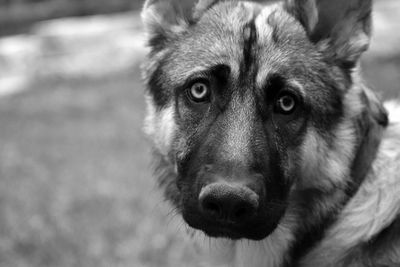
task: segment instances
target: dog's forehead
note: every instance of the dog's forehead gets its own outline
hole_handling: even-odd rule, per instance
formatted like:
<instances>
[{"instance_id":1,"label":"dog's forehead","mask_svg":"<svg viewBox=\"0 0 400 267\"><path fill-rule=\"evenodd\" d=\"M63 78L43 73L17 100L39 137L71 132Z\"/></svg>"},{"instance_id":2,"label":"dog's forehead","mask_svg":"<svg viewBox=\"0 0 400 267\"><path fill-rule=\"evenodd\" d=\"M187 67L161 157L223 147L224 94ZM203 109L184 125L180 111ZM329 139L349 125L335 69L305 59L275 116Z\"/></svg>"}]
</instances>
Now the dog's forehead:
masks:
<instances>
[{"instance_id":1,"label":"dog's forehead","mask_svg":"<svg viewBox=\"0 0 400 267\"><path fill-rule=\"evenodd\" d=\"M175 81L182 84L186 78L197 72L208 69L216 65L224 64L229 66L234 77L238 77L242 70L246 47L257 52L247 64L257 64L260 68L257 78L257 83L261 85L266 75L272 71L276 71L285 65L290 66L289 60L295 56L299 60L298 54L304 55L307 51L299 51L307 47L308 40L302 27L289 15L285 12L279 4L274 4L263 6L256 3L227 1L215 6L206 13L199 22L191 28L185 36L176 43L176 49L173 53L170 69L176 76ZM299 47L302 42L306 44Z\"/></svg>"}]
</instances>

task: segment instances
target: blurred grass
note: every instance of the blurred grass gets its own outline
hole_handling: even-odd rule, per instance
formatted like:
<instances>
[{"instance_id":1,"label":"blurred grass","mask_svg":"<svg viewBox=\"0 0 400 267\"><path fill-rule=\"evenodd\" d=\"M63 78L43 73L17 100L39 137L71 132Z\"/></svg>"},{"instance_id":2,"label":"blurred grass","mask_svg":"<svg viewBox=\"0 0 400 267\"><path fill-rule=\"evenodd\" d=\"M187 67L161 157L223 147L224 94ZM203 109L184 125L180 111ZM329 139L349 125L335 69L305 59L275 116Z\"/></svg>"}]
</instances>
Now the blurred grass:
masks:
<instances>
[{"instance_id":1,"label":"blurred grass","mask_svg":"<svg viewBox=\"0 0 400 267\"><path fill-rule=\"evenodd\" d=\"M117 12L140 9L144 1L145 0L38 0L32 1L18 0L20 1L10 0L8 4L0 2L0 36L5 35L28 32L30 28L35 22L57 18L73 16L85 16L99 14L107 14Z\"/></svg>"},{"instance_id":2,"label":"blurred grass","mask_svg":"<svg viewBox=\"0 0 400 267\"><path fill-rule=\"evenodd\" d=\"M399 46L398 54L394 56L388 57L375 57L370 55L365 57L362 62L362 66L363 76L367 82L368 85L375 91L384 99L391 99L395 98L400 99L400 48Z\"/></svg>"},{"instance_id":3,"label":"blurred grass","mask_svg":"<svg viewBox=\"0 0 400 267\"><path fill-rule=\"evenodd\" d=\"M0 266L36 267L53 266L63 267L158 266L196 266L189 248L185 247L179 229L168 224L168 209L163 206L150 174L148 145L142 134L141 127L145 109L139 70L135 69L130 73L94 80L48 80L38 81L25 93L0 99L0 236Z\"/></svg>"}]
</instances>

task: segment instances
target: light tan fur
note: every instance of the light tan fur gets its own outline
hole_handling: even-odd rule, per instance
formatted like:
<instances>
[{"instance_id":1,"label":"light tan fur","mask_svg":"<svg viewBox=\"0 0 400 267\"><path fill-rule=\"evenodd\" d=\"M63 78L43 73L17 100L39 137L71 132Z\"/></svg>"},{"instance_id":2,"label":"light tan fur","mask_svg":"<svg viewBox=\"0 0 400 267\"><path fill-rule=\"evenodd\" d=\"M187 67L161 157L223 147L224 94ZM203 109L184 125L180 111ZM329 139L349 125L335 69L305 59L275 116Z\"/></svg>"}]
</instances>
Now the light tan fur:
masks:
<instances>
[{"instance_id":1,"label":"light tan fur","mask_svg":"<svg viewBox=\"0 0 400 267\"><path fill-rule=\"evenodd\" d=\"M147 108L147 115L144 124L144 131L151 139L156 141L154 147L165 157L167 157L170 150L171 143L173 139L176 129L175 121L173 117L175 112L174 106L171 106L158 112L150 102L153 101L148 97L145 98L148 103Z\"/></svg>"}]
</instances>

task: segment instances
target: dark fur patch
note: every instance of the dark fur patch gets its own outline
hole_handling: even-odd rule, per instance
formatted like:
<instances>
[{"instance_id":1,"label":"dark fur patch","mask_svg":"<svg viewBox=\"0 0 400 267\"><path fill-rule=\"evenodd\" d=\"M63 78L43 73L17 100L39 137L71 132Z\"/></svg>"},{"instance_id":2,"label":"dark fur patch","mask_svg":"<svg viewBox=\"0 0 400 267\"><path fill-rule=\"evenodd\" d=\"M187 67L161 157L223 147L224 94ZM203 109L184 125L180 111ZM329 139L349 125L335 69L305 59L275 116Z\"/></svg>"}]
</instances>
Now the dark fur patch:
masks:
<instances>
[{"instance_id":1,"label":"dark fur patch","mask_svg":"<svg viewBox=\"0 0 400 267\"><path fill-rule=\"evenodd\" d=\"M254 49L255 51L255 46L257 42L257 31L255 25L254 20L253 20L245 26L243 30L243 36L244 40L243 49L243 62L241 66L241 69L243 77L247 74L254 65L253 63L255 62L254 58L256 55Z\"/></svg>"},{"instance_id":2,"label":"dark fur patch","mask_svg":"<svg viewBox=\"0 0 400 267\"><path fill-rule=\"evenodd\" d=\"M150 93L155 104L158 109L162 109L162 108L166 107L169 102L171 97L171 93L170 90L165 89L164 73L163 68L165 67L164 64L164 60L160 60L157 64L156 68L149 76L147 84L148 84L147 88Z\"/></svg>"}]
</instances>

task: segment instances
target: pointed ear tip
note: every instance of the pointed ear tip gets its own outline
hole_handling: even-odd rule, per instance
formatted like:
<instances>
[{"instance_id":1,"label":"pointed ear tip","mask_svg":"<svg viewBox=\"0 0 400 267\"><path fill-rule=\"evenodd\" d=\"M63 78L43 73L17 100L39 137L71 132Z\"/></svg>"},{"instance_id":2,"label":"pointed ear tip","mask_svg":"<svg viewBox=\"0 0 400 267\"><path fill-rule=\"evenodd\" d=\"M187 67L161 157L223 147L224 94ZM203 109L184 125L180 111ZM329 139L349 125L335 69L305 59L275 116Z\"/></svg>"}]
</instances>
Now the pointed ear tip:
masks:
<instances>
[{"instance_id":1,"label":"pointed ear tip","mask_svg":"<svg viewBox=\"0 0 400 267\"><path fill-rule=\"evenodd\" d=\"M156 2L157 1L151 0L149 0L145 2L145 3L140 14L141 18L142 21L146 29L151 29L151 28L161 24L162 22L162 18L163 16L161 11L160 13L160 7L155 6Z\"/></svg>"},{"instance_id":2,"label":"pointed ear tip","mask_svg":"<svg viewBox=\"0 0 400 267\"><path fill-rule=\"evenodd\" d=\"M142 7L141 14L142 19L145 18L154 17L154 14L159 10L161 11L164 7L166 5L165 1L150 0L146 0Z\"/></svg>"},{"instance_id":3,"label":"pointed ear tip","mask_svg":"<svg viewBox=\"0 0 400 267\"><path fill-rule=\"evenodd\" d=\"M156 0L145 0L143 5L143 9L145 9L154 4L158 1Z\"/></svg>"},{"instance_id":4,"label":"pointed ear tip","mask_svg":"<svg viewBox=\"0 0 400 267\"><path fill-rule=\"evenodd\" d=\"M144 21L148 18L148 14L149 10L151 4L149 3L152 1L146 0L143 5L141 11L140 15L142 20L143 21Z\"/></svg>"},{"instance_id":5,"label":"pointed ear tip","mask_svg":"<svg viewBox=\"0 0 400 267\"><path fill-rule=\"evenodd\" d=\"M163 16L158 13L156 8L154 6L150 5L150 6L144 8L141 13L141 18L144 31L146 34L146 39L150 39L154 36L164 33L165 29L166 22L163 22Z\"/></svg>"},{"instance_id":6,"label":"pointed ear tip","mask_svg":"<svg viewBox=\"0 0 400 267\"><path fill-rule=\"evenodd\" d=\"M146 29L147 29L153 25L155 21L154 15L149 6L143 6L142 10L140 14L142 22Z\"/></svg>"}]
</instances>

